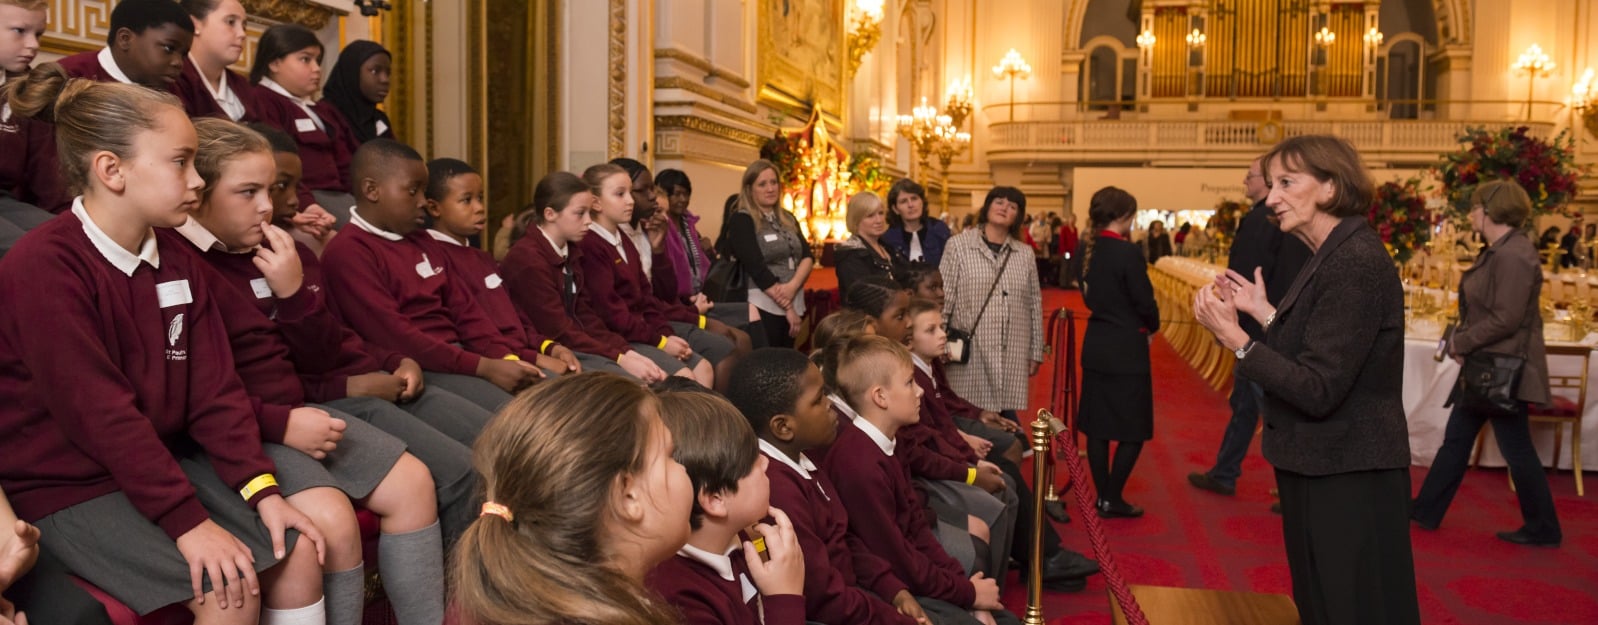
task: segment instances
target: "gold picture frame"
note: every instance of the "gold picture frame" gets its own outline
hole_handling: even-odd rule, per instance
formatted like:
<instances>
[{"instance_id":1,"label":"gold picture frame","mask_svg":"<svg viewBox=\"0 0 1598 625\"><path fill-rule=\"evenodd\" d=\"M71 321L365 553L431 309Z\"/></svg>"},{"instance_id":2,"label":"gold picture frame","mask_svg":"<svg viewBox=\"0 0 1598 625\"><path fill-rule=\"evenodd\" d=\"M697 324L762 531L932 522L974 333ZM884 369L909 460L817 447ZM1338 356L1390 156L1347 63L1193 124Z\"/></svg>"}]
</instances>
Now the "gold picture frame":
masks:
<instances>
[{"instance_id":1,"label":"gold picture frame","mask_svg":"<svg viewBox=\"0 0 1598 625\"><path fill-rule=\"evenodd\" d=\"M844 110L845 50L845 0L760 0L758 6L758 99L762 103L795 118L808 119L812 109L818 109L829 123L841 124Z\"/></svg>"}]
</instances>

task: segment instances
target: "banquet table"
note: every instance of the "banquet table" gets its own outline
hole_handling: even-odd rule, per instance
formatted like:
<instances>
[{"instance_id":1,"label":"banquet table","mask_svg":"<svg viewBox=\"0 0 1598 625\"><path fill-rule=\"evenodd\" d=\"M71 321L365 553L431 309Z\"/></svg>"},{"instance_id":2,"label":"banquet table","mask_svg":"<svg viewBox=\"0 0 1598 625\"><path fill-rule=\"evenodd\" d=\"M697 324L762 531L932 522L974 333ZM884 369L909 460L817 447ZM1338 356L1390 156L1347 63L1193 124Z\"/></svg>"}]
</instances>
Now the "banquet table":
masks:
<instances>
[{"instance_id":1,"label":"banquet table","mask_svg":"<svg viewBox=\"0 0 1598 625\"><path fill-rule=\"evenodd\" d=\"M1403 382L1403 405L1408 423L1412 464L1429 466L1441 444L1451 408L1442 407L1458 375L1459 365L1449 358L1437 363L1433 357L1442 328L1434 321L1425 317L1412 319L1406 329ZM1193 293L1225 268L1194 259L1165 257L1150 270L1163 315L1170 320L1161 331L1186 361L1218 390L1230 386L1231 352L1216 347L1212 337L1192 320L1191 304ZM1588 350L1588 395L1581 420L1584 468L1598 468L1598 364ZM1555 322L1544 328L1549 345L1584 345L1590 349L1598 346L1598 332L1573 342L1566 324ZM1532 423L1532 438L1546 467L1553 461L1554 424ZM1452 308L1456 294L1450 289L1426 288L1415 285L1408 289L1419 297L1411 299ZM1579 357L1550 355L1548 363L1550 375L1578 375L1581 369ZM1479 463L1483 466L1505 466L1489 428ZM1558 467L1569 470L1573 459L1569 449L1571 434L1566 428ZM1546 276L1552 282L1575 282L1578 277L1568 274Z\"/></svg>"}]
</instances>

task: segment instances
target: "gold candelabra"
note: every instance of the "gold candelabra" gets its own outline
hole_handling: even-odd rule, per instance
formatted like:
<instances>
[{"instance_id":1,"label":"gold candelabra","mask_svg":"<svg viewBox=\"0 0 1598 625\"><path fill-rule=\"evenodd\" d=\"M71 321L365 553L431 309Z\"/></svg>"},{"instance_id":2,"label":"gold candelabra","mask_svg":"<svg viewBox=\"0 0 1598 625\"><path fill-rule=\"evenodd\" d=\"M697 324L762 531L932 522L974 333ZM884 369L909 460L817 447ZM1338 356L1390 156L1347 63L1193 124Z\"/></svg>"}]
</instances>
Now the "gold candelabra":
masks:
<instances>
[{"instance_id":1,"label":"gold candelabra","mask_svg":"<svg viewBox=\"0 0 1598 625\"><path fill-rule=\"evenodd\" d=\"M1598 83L1595 83L1595 72L1594 68L1588 68L1573 86L1570 101L1571 108L1577 114L1588 131L1598 137L1598 105Z\"/></svg>"},{"instance_id":2,"label":"gold candelabra","mask_svg":"<svg viewBox=\"0 0 1598 625\"><path fill-rule=\"evenodd\" d=\"M848 76L853 77L862 63L864 55L872 50L881 39L881 23L884 19L883 0L854 0L850 6L846 39L847 62L846 67Z\"/></svg>"},{"instance_id":3,"label":"gold candelabra","mask_svg":"<svg viewBox=\"0 0 1598 625\"><path fill-rule=\"evenodd\" d=\"M954 158L964 153L971 143L971 134L960 129L975 107L969 78L953 82L946 93L945 109L941 112L922 99L921 105L913 108L911 114L898 116L896 132L908 140L917 157L919 182L926 187L931 157L936 156L940 165L941 205L943 211L948 211L948 169Z\"/></svg>"},{"instance_id":4,"label":"gold candelabra","mask_svg":"<svg viewBox=\"0 0 1598 625\"><path fill-rule=\"evenodd\" d=\"M1009 120L1014 122L1015 80L1019 78L1024 80L1029 78L1031 74L1031 67L1020 55L1016 49L1012 48L1008 52L997 65L993 66L993 72L996 78L1009 80L1010 103L1009 108Z\"/></svg>"},{"instance_id":5,"label":"gold candelabra","mask_svg":"<svg viewBox=\"0 0 1598 625\"><path fill-rule=\"evenodd\" d=\"M1526 103L1526 119L1531 120L1536 79L1548 76L1555 69L1556 65L1547 54L1543 52L1539 45L1533 43L1517 60L1511 67L1528 79L1528 95Z\"/></svg>"},{"instance_id":6,"label":"gold candelabra","mask_svg":"<svg viewBox=\"0 0 1598 625\"><path fill-rule=\"evenodd\" d=\"M941 115L937 109L927 103L926 98L922 98L920 105L913 108L911 114L898 116L896 132L908 140L912 149L917 156L919 181L924 187L927 183L926 177L929 167L929 159L936 143L940 126L952 125L952 119L946 115Z\"/></svg>"}]
</instances>

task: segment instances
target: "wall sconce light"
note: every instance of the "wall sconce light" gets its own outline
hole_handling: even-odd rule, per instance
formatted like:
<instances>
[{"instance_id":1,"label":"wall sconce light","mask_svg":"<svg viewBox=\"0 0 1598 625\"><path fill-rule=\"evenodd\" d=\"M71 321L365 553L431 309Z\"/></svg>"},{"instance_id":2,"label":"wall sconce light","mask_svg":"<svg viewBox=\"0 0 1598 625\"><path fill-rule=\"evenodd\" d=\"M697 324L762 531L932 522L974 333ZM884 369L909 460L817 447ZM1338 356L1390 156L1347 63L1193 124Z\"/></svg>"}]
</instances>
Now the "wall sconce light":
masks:
<instances>
[{"instance_id":1,"label":"wall sconce light","mask_svg":"<svg viewBox=\"0 0 1598 625\"><path fill-rule=\"evenodd\" d=\"M1199 30L1195 28L1190 33L1186 35L1186 41L1190 48L1202 48L1205 44L1207 40L1207 36Z\"/></svg>"},{"instance_id":2,"label":"wall sconce light","mask_svg":"<svg viewBox=\"0 0 1598 625\"><path fill-rule=\"evenodd\" d=\"M1373 50L1378 49L1381 45L1384 39L1384 34L1380 32L1377 28L1373 26L1363 34L1363 38L1366 45Z\"/></svg>"},{"instance_id":3,"label":"wall sconce light","mask_svg":"<svg viewBox=\"0 0 1598 625\"><path fill-rule=\"evenodd\" d=\"M872 50L881 38L881 23L884 18L884 0L853 0L850 8L846 40L847 58L847 73L849 77L854 76L863 61L864 55Z\"/></svg>"},{"instance_id":4,"label":"wall sconce light","mask_svg":"<svg viewBox=\"0 0 1598 625\"><path fill-rule=\"evenodd\" d=\"M1528 80L1528 93L1526 105L1526 117L1529 121L1532 116L1533 99L1536 79L1548 76L1556 66L1549 56L1541 50L1540 46L1534 43L1522 54L1512 66L1514 70L1526 76Z\"/></svg>"},{"instance_id":5,"label":"wall sconce light","mask_svg":"<svg viewBox=\"0 0 1598 625\"><path fill-rule=\"evenodd\" d=\"M1314 42L1317 46L1324 47L1332 45L1336 39L1336 33L1332 31L1328 28L1324 26L1314 34Z\"/></svg>"},{"instance_id":6,"label":"wall sconce light","mask_svg":"<svg viewBox=\"0 0 1598 625\"><path fill-rule=\"evenodd\" d=\"M1013 121L1014 101L1014 85L1017 78L1026 79L1030 77L1032 70L1030 66L1013 47L1001 60L999 64L993 67L993 72L996 78L1009 80L1010 92L1010 121Z\"/></svg>"},{"instance_id":7,"label":"wall sconce light","mask_svg":"<svg viewBox=\"0 0 1598 625\"><path fill-rule=\"evenodd\" d=\"M969 78L964 78L951 83L946 93L945 100L945 114L951 118L952 124L955 128L961 127L974 108L974 100L973 89Z\"/></svg>"},{"instance_id":8,"label":"wall sconce light","mask_svg":"<svg viewBox=\"0 0 1598 625\"><path fill-rule=\"evenodd\" d=\"M1595 70L1589 67L1573 86L1570 104L1573 108L1584 109L1593 105L1598 98L1598 85L1595 85Z\"/></svg>"},{"instance_id":9,"label":"wall sconce light","mask_svg":"<svg viewBox=\"0 0 1598 625\"><path fill-rule=\"evenodd\" d=\"M1156 38L1152 31L1146 29L1136 37L1136 43L1139 48L1144 49L1149 49L1153 48L1156 42Z\"/></svg>"}]
</instances>

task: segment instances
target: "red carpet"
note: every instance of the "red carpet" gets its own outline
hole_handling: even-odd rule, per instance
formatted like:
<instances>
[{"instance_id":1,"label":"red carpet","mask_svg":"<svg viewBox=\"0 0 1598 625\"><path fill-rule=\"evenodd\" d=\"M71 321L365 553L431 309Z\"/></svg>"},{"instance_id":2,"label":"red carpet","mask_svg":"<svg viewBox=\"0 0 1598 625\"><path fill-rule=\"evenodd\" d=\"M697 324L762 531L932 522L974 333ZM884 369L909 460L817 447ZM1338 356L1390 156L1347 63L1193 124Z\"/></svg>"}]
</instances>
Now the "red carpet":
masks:
<instances>
[{"instance_id":1,"label":"red carpet","mask_svg":"<svg viewBox=\"0 0 1598 625\"><path fill-rule=\"evenodd\" d=\"M1127 488L1127 499L1147 509L1144 518L1105 520L1105 531L1123 576L1129 583L1291 594L1281 539L1280 518L1268 510L1273 479L1255 441L1234 498L1199 491L1186 483L1185 474L1210 468L1230 411L1224 394L1210 389L1162 339L1152 346L1156 404L1156 438L1147 445ZM1442 530L1412 532L1423 621L1428 624L1598 624L1598 503L1575 495L1573 477L1568 471L1550 475L1566 542L1557 550L1522 547L1499 541L1492 533L1519 527L1519 513L1503 469L1473 469L1467 476ZM1044 612L1050 624L1109 624L1109 601L1103 580L1096 575L1083 593L1045 595ZM1067 305L1078 312L1078 341L1086 313L1077 292L1052 289L1044 291L1046 313ZM1091 554L1091 550L1079 520L1059 527L1068 547ZM1025 613L1025 588L1012 575L1005 599L1017 615ZM1048 395L1049 366L1045 367L1031 387L1034 408L1043 406ZM1416 489L1425 475L1424 467L1414 467L1411 474ZM1072 503L1072 518L1082 515Z\"/></svg>"}]
</instances>

